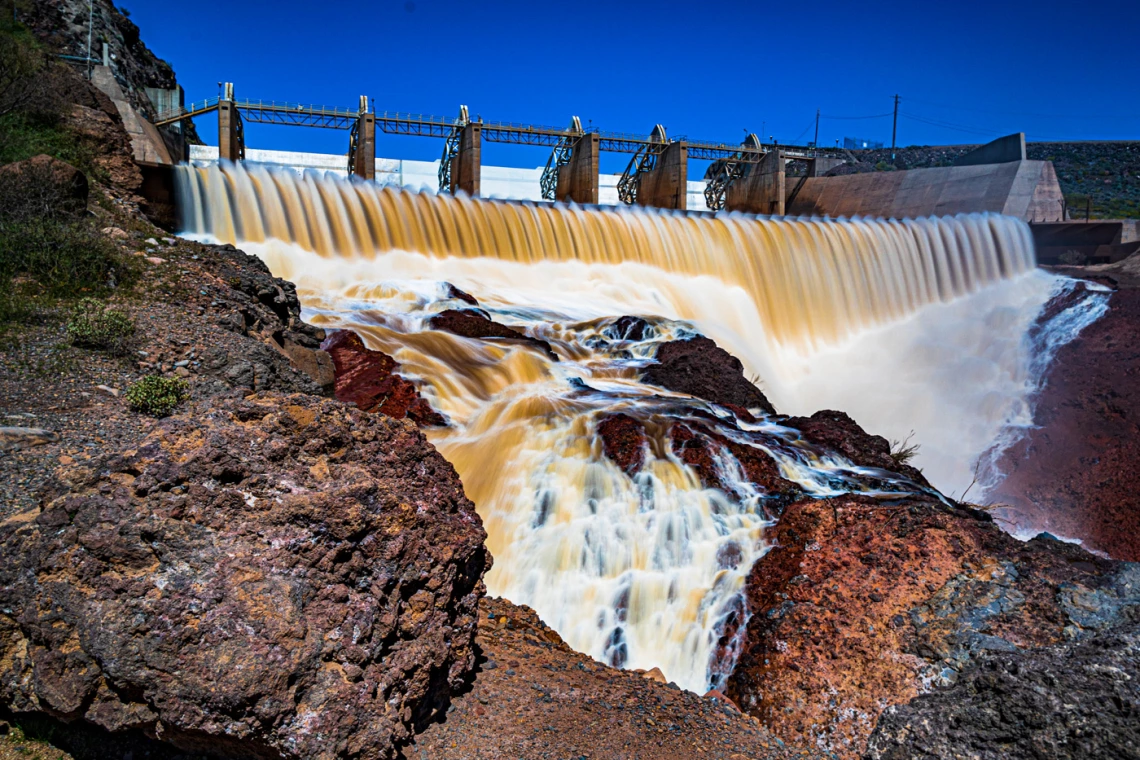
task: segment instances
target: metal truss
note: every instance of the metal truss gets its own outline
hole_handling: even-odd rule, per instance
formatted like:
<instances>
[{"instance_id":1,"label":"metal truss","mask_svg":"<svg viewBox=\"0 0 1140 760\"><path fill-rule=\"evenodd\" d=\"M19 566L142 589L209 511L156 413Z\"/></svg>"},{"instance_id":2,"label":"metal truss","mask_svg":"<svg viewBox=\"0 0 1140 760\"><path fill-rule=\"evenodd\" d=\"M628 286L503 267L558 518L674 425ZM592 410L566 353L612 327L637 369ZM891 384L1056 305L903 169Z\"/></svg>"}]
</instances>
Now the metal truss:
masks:
<instances>
[{"instance_id":1,"label":"metal truss","mask_svg":"<svg viewBox=\"0 0 1140 760\"><path fill-rule=\"evenodd\" d=\"M238 148L238 160L243 161L246 159L246 148L244 134L244 121L239 111L234 110L234 127L235 137Z\"/></svg>"},{"instance_id":2,"label":"metal truss","mask_svg":"<svg viewBox=\"0 0 1140 760\"><path fill-rule=\"evenodd\" d=\"M439 193L450 193L452 185L452 161L459 156L462 137L464 129L469 122L469 113L466 105L461 105L459 118L453 122L453 127L446 137L438 174L439 186Z\"/></svg>"},{"instance_id":3,"label":"metal truss","mask_svg":"<svg viewBox=\"0 0 1140 760\"><path fill-rule=\"evenodd\" d=\"M754 134L749 134L733 157L717 159L705 172L706 186L704 193L708 208L715 211L724 209L728 189L732 183L743 177L749 164L758 162L764 154L760 152L760 139Z\"/></svg>"},{"instance_id":4,"label":"metal truss","mask_svg":"<svg viewBox=\"0 0 1140 760\"><path fill-rule=\"evenodd\" d=\"M659 124L654 127L649 139L640 150L634 154L618 182L617 187L619 199L624 204L631 205L636 204L641 177L655 169L659 157L665 150L669 144L665 128Z\"/></svg>"},{"instance_id":5,"label":"metal truss","mask_svg":"<svg viewBox=\"0 0 1140 760\"><path fill-rule=\"evenodd\" d=\"M569 138L579 137L587 131L598 133L600 151L639 155L647 153L647 148L654 144L652 136L602 131L592 128L578 133L573 129L507 122L482 122L482 139L489 142L543 146L557 149ZM359 110L291 102L234 100L235 108L250 122L351 130L359 119ZM468 122L454 118L399 112L375 113L377 128L387 134L411 135L447 139ZM724 159L756 163L774 146L762 146L757 139L754 144L737 146L714 141L691 141L678 137L686 142L690 159L716 161ZM218 110L218 98L212 98L159 114L154 123L159 126L175 123ZM780 146L788 158L812 158L829 153L811 148L791 146Z\"/></svg>"},{"instance_id":6,"label":"metal truss","mask_svg":"<svg viewBox=\"0 0 1140 760\"><path fill-rule=\"evenodd\" d=\"M349 138L349 144L347 166L347 172L350 179L355 174L356 164L356 157L358 149L359 133L359 118L356 123L351 127Z\"/></svg>"},{"instance_id":7,"label":"metal truss","mask_svg":"<svg viewBox=\"0 0 1140 760\"><path fill-rule=\"evenodd\" d=\"M556 196L559 173L561 168L570 164L574 154L574 150L584 134L579 117L574 116L569 127L570 134L563 136L556 145L545 167L540 179L541 195L543 199L551 201L557 200Z\"/></svg>"}]
</instances>

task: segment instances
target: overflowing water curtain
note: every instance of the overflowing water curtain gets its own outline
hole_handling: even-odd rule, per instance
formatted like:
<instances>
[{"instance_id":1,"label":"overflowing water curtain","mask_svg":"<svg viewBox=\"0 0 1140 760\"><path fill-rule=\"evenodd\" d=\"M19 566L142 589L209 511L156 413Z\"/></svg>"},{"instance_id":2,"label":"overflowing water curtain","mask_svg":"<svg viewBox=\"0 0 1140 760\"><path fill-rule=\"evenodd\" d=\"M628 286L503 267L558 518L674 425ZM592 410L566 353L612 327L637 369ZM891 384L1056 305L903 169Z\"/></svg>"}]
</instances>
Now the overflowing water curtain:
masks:
<instances>
[{"instance_id":1,"label":"overflowing water curtain","mask_svg":"<svg viewBox=\"0 0 1140 760\"><path fill-rule=\"evenodd\" d=\"M1029 228L1018 220L986 214L914 221L773 219L735 214L691 215L654 210L490 201L422 193L262 167L226 166L177 170L184 230L200 238L238 244L297 285L309 321L325 327L353 329L372 347L393 356L450 425L425 431L435 446L456 467L486 526L494 564L486 579L490 592L531 606L575 648L614 665L662 669L668 678L693 691L722 685L740 643L722 640L725 621L747 615L741 593L750 568L764 552L770 495L750 482L727 449L715 461L721 488L708 488L672 449L670 425L717 426L716 409L638 380L661 343L704 332L741 359L782 413L809 414L821 408L844 409L871 431L901 437L916 428L923 448L919 463L936 484L969 482L974 462L1020 414L1033 383L1025 334L1058 284L1035 269ZM800 490L819 497L864 490L850 463L803 447L795 431L765 420L720 425L719 434L765 452ZM550 343L560 360L523 346L466 339L430 328L431 317L444 309L469 308L445 282L471 293L490 316ZM642 421L650 438L640 473L627 474L603 455L598 422L616 412ZM652 325L638 341L614 333L615 316L644 315ZM887 497L913 492L913 485L876 474Z\"/></svg>"},{"instance_id":2,"label":"overflowing water curtain","mask_svg":"<svg viewBox=\"0 0 1140 760\"><path fill-rule=\"evenodd\" d=\"M184 230L229 242L287 241L327 258L353 255L368 258L393 250L412 251L439 257L489 258L525 263L573 260L588 263L635 262L690 276L711 276L744 289L758 307L766 336L781 343L828 343L909 314L927 304L954 299L1035 267L1034 247L1028 226L1016 219L990 214L897 221L878 220L768 219L736 214L699 216L665 211L486 201L459 196L413 193L390 187L257 166L229 165L178 169Z\"/></svg>"}]
</instances>

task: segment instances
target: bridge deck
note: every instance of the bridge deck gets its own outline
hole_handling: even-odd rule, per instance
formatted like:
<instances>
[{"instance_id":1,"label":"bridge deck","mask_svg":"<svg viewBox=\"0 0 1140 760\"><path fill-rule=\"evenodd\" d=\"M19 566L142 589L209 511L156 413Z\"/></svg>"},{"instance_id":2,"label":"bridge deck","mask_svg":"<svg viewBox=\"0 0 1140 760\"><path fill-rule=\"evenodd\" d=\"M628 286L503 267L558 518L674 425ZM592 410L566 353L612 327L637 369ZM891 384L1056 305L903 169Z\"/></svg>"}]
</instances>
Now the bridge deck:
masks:
<instances>
[{"instance_id":1,"label":"bridge deck","mask_svg":"<svg viewBox=\"0 0 1140 760\"><path fill-rule=\"evenodd\" d=\"M636 153L653 142L647 136L591 129L581 133L565 128L506 122L481 122L483 139L489 142L556 147L563 139L579 137L587 131L599 134L599 149L606 152ZM332 107L310 104L242 99L233 102L245 121L252 123L264 123L348 130L356 124L360 116L359 109ZM387 111L374 113L377 127L385 133L446 138L463 125L459 118ZM679 136L671 141L687 143L689 158L709 160L732 158L749 162L758 162L769 150L765 147L755 148L710 141L691 141ZM219 98L214 97L171 111L160 113L154 122L156 126L171 124L219 110ZM818 152L808 147L780 146L788 158L814 158Z\"/></svg>"}]
</instances>

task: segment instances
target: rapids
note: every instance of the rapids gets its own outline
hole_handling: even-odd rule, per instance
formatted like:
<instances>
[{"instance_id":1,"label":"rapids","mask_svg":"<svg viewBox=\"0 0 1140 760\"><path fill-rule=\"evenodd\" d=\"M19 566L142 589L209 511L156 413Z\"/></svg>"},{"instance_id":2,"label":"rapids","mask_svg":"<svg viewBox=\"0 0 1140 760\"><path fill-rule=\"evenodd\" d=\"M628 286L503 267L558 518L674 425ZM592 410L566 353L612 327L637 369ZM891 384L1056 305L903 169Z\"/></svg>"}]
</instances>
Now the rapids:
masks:
<instances>
[{"instance_id":1,"label":"rapids","mask_svg":"<svg viewBox=\"0 0 1140 760\"><path fill-rule=\"evenodd\" d=\"M726 451L716 463L724 489L707 488L670 448L668 421L725 419L720 433L772 455L784 477L817 497L857 490L886 498L918 489L909 482L816 452L776 419L743 422L724 409L637 381L659 343L703 333L738 357L781 413L808 414L824 407L845 410L871 432L920 443L917 464L937 488L960 495L999 449L1032 420L1028 400L1044 368L1029 332L1048 301L1069 285L1036 269L1029 228L1015 219L985 214L901 221L766 218L735 214L687 215L649 210L501 202L427 194L259 167L179 167L178 185L185 235L235 244L263 259L274 274L296 283L310 323L357 331L368 346L389 353L451 424L424 432L458 471L485 524L494 565L486 577L489 592L532 607L575 648L608 663L635 668L659 668L682 687L700 692L723 684L740 642L719 640L726 621L745 618L740 592L750 568L766 549L762 534L777 512L772 496L745 479L739 463ZM492 318L549 342L560 360L520 345L465 339L426 326L433 313L471 305L452 297L448 282L472 295ZM651 437L643 469L631 479L603 454L597 424L616 411L641 419ZM652 327L642 340L628 340L613 328L616 316L643 315ZM1066 315L1070 333L1097 316L1088 308Z\"/></svg>"}]
</instances>

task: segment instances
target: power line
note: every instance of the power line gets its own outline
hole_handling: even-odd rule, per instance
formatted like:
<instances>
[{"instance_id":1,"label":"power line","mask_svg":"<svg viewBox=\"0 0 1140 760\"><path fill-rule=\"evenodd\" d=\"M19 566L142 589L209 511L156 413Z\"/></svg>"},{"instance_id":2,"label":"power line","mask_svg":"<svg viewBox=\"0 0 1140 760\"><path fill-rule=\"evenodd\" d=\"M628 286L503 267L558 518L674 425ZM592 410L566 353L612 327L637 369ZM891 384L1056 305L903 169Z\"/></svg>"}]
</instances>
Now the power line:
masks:
<instances>
[{"instance_id":1,"label":"power line","mask_svg":"<svg viewBox=\"0 0 1140 760\"><path fill-rule=\"evenodd\" d=\"M863 116L829 116L824 115L819 118L834 120L862 120L889 117L893 115L893 111L882 114Z\"/></svg>"},{"instance_id":2,"label":"power line","mask_svg":"<svg viewBox=\"0 0 1140 760\"><path fill-rule=\"evenodd\" d=\"M905 117L915 121L949 130L984 136L999 134L1001 130L997 130L968 126L926 118L913 114L905 112L899 112Z\"/></svg>"},{"instance_id":3,"label":"power line","mask_svg":"<svg viewBox=\"0 0 1140 760\"><path fill-rule=\"evenodd\" d=\"M910 98L910 101L919 104L959 111L967 111L995 115L1041 118L1075 119L1090 120L1135 120L1137 116L1096 116L1084 114L1043 114L1026 112L1000 111L954 106Z\"/></svg>"}]
</instances>

